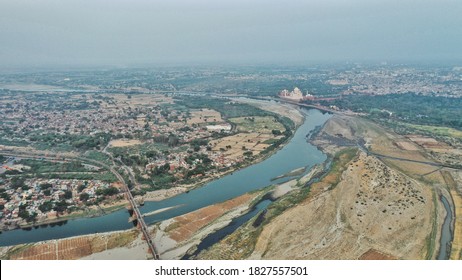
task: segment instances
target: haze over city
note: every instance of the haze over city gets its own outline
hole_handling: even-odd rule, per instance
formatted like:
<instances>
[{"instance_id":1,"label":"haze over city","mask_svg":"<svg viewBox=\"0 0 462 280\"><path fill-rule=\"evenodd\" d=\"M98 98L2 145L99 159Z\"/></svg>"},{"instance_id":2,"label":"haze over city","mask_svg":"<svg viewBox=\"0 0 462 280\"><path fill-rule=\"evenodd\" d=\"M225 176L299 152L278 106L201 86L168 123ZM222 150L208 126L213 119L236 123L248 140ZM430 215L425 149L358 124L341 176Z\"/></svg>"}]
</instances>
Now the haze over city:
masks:
<instances>
[{"instance_id":1,"label":"haze over city","mask_svg":"<svg viewBox=\"0 0 462 280\"><path fill-rule=\"evenodd\" d=\"M3 67L38 66L85 66L106 65L119 66L143 64L161 65L198 63L202 64L301 63L308 62L357 61L456 62L462 60L462 17L462 2L450 0L398 1L335 0L291 1L220 1L198 0L149 1L145 0L125 1L96 0L92 1L25 0L13 1L1 0L0 7L2 14L0 21L0 60Z\"/></svg>"}]
</instances>

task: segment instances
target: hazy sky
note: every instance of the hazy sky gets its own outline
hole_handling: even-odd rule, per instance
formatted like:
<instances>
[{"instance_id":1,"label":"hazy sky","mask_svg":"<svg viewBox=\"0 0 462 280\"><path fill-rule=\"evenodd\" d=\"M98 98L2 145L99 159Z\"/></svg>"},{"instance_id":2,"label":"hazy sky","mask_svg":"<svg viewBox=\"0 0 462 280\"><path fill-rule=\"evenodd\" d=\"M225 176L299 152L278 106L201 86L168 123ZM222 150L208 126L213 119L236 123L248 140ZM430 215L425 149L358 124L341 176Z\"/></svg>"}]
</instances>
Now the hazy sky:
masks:
<instances>
[{"instance_id":1,"label":"hazy sky","mask_svg":"<svg viewBox=\"0 0 462 280\"><path fill-rule=\"evenodd\" d=\"M315 61L398 60L415 61L462 60L462 0L307 0L303 1L289 0L124 0L0 0L0 67L23 66L82 65L113 65L205 63L295 63Z\"/></svg>"}]
</instances>

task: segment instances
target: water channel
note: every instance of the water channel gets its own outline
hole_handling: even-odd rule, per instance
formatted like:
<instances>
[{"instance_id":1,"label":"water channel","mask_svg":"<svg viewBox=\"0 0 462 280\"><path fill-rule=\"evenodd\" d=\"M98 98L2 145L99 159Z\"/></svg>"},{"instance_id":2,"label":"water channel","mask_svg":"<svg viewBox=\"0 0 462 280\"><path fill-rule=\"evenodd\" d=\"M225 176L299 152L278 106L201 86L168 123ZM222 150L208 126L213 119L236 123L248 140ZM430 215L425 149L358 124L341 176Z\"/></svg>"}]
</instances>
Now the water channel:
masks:
<instances>
[{"instance_id":1,"label":"water channel","mask_svg":"<svg viewBox=\"0 0 462 280\"><path fill-rule=\"evenodd\" d=\"M202 251L207 249L216 243L222 240L223 238L232 233L239 227L259 213L263 213L262 210L264 210L271 204L271 200L266 199L262 201L257 204L247 213L243 215L233 219L230 224L223 228L218 230L215 232L209 235L200 242L197 247L194 253L190 255L186 255L181 259L189 259L194 256L198 254Z\"/></svg>"},{"instance_id":2,"label":"water channel","mask_svg":"<svg viewBox=\"0 0 462 280\"><path fill-rule=\"evenodd\" d=\"M441 236L440 243L440 248L439 253L437 259L440 260L448 260L451 252L451 243L453 238L453 234L451 230L451 223L453 219L453 213L450 206L448 201L447 200L444 196L441 196L441 200L447 213L442 226Z\"/></svg>"},{"instance_id":3,"label":"water channel","mask_svg":"<svg viewBox=\"0 0 462 280\"><path fill-rule=\"evenodd\" d=\"M263 161L240 170L219 179L210 182L201 187L180 195L158 202L147 202L139 209L143 213L148 213L157 210L172 207L168 210L145 218L146 223L150 224L190 212L206 206L222 202L250 191L262 188L271 184L276 184L286 181L291 178L282 178L271 182L271 179L303 166L309 167L324 162L327 157L314 146L307 142L306 135L318 126L323 125L332 115L313 109L302 109L305 119L304 123L299 127L289 142L284 147L268 158ZM94 233L129 229L133 225L127 222L129 216L127 211L123 209L103 216L70 220L60 225L33 228L29 230L16 230L3 232L0 236L0 246L12 245L16 244L63 238Z\"/></svg>"}]
</instances>

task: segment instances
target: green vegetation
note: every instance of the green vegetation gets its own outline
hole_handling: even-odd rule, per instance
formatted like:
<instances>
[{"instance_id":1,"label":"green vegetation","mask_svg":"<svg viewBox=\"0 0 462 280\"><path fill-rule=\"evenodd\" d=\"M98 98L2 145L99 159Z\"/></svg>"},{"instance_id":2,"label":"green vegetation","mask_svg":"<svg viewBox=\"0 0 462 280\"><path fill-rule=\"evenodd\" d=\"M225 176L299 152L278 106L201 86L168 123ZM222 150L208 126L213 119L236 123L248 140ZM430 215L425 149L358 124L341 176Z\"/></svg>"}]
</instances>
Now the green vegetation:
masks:
<instances>
[{"instance_id":1,"label":"green vegetation","mask_svg":"<svg viewBox=\"0 0 462 280\"><path fill-rule=\"evenodd\" d=\"M278 143L278 140L274 138L270 138L272 139L269 139L263 142L263 144L267 144L271 145L276 143L277 141Z\"/></svg>"},{"instance_id":2,"label":"green vegetation","mask_svg":"<svg viewBox=\"0 0 462 280\"><path fill-rule=\"evenodd\" d=\"M12 187L17 188L22 187L25 179L25 177L33 177L49 179L67 179L90 180L100 180L110 182L116 182L117 178L110 171L98 172L87 170L82 163L77 161L67 162L54 162L42 160L23 159L18 162L19 163L30 167L30 169L24 169L20 177L16 177L12 178Z\"/></svg>"},{"instance_id":3,"label":"green vegetation","mask_svg":"<svg viewBox=\"0 0 462 280\"><path fill-rule=\"evenodd\" d=\"M96 192L97 195L110 196L111 196L115 195L119 193L119 190L117 188L113 187L107 187L109 188L102 189L98 189Z\"/></svg>"},{"instance_id":4,"label":"green vegetation","mask_svg":"<svg viewBox=\"0 0 462 280\"><path fill-rule=\"evenodd\" d=\"M230 102L229 100L207 97L187 97L185 96L175 100L176 103L192 109L197 109L208 108L213 109L219 112L226 118L246 117L261 116L267 116L272 114L270 113L250 105L233 102Z\"/></svg>"},{"instance_id":5,"label":"green vegetation","mask_svg":"<svg viewBox=\"0 0 462 280\"><path fill-rule=\"evenodd\" d=\"M334 105L342 109L348 109L357 112L369 113L372 119L388 119L402 121L414 124L436 126L444 126L462 130L462 98L453 98L434 96L423 96L415 94L391 94L389 95L370 96L360 95L351 95L343 98L330 101L321 101L321 105Z\"/></svg>"},{"instance_id":6,"label":"green vegetation","mask_svg":"<svg viewBox=\"0 0 462 280\"><path fill-rule=\"evenodd\" d=\"M0 145L11 146L15 146L24 147L29 145L30 144L26 141L22 140L13 140L7 139L1 136L0 137Z\"/></svg>"},{"instance_id":7,"label":"green vegetation","mask_svg":"<svg viewBox=\"0 0 462 280\"><path fill-rule=\"evenodd\" d=\"M90 197L90 195L89 194L85 192L86 193L81 193L79 197L80 200L84 202L86 202Z\"/></svg>"},{"instance_id":8,"label":"green vegetation","mask_svg":"<svg viewBox=\"0 0 462 280\"><path fill-rule=\"evenodd\" d=\"M347 169L347 164L357 156L358 149L356 148L347 148L340 151L335 154L332 160L332 165L329 172L325 177L329 176L328 179L328 183L332 184L331 188L334 188L340 181L342 173Z\"/></svg>"},{"instance_id":9,"label":"green vegetation","mask_svg":"<svg viewBox=\"0 0 462 280\"><path fill-rule=\"evenodd\" d=\"M112 162L109 156L101 152L90 150L91 151L86 151L84 155L85 158L93 160L104 163L110 165Z\"/></svg>"},{"instance_id":10,"label":"green vegetation","mask_svg":"<svg viewBox=\"0 0 462 280\"><path fill-rule=\"evenodd\" d=\"M189 143L191 147L195 152L199 151L201 146L207 146L209 141L205 139L194 139Z\"/></svg>"},{"instance_id":11,"label":"green vegetation","mask_svg":"<svg viewBox=\"0 0 462 280\"><path fill-rule=\"evenodd\" d=\"M277 135L281 135L283 130L284 130L284 126L279 122L277 118L271 116L267 116L261 117L256 116L254 117L248 117L232 118L228 120L237 125L237 129L242 132L250 132L267 133L271 133L276 134L272 131L279 132Z\"/></svg>"},{"instance_id":12,"label":"green vegetation","mask_svg":"<svg viewBox=\"0 0 462 280\"><path fill-rule=\"evenodd\" d=\"M153 138L154 142L159 143L161 143L168 146L169 147L174 147L180 144L179 138L175 135L174 134L170 134L168 135L164 135L154 136Z\"/></svg>"},{"instance_id":13,"label":"green vegetation","mask_svg":"<svg viewBox=\"0 0 462 280\"><path fill-rule=\"evenodd\" d=\"M446 127L431 126L425 125L418 125L402 123L398 123L398 125L400 125L408 127L416 130L420 132L425 135L426 134L440 136L447 137L451 137L455 138L462 139L462 131L457 129Z\"/></svg>"},{"instance_id":14,"label":"green vegetation","mask_svg":"<svg viewBox=\"0 0 462 280\"><path fill-rule=\"evenodd\" d=\"M288 209L295 206L307 198L310 192L310 187L304 187L293 191L285 195L281 198L274 202L268 206L266 215L263 224L267 224L274 218L278 216Z\"/></svg>"},{"instance_id":15,"label":"green vegetation","mask_svg":"<svg viewBox=\"0 0 462 280\"><path fill-rule=\"evenodd\" d=\"M118 180L114 174L110 172L103 172L99 173L52 173L38 174L35 176L39 178L52 179L58 179L69 180L73 179L80 180L99 180L107 182L117 182Z\"/></svg>"},{"instance_id":16,"label":"green vegetation","mask_svg":"<svg viewBox=\"0 0 462 280\"><path fill-rule=\"evenodd\" d=\"M63 144L67 144L77 149L84 150L95 149L93 148L99 149L107 145L113 135L106 133L97 133L94 135L87 135L60 134L46 133L47 134L34 133L29 136L29 140L34 143L43 145L40 148L50 148L58 146Z\"/></svg>"},{"instance_id":17,"label":"green vegetation","mask_svg":"<svg viewBox=\"0 0 462 280\"><path fill-rule=\"evenodd\" d=\"M239 227L236 231L226 237L218 243L216 243L207 250L200 253L197 258L200 259L247 259L254 250L257 240L260 235L262 230L261 226L255 228L252 225L255 220L258 216L258 214L243 225Z\"/></svg>"},{"instance_id":18,"label":"green vegetation","mask_svg":"<svg viewBox=\"0 0 462 280\"><path fill-rule=\"evenodd\" d=\"M17 190L15 189L22 188L25 184L25 178L19 177L14 177L11 179L10 186L11 188Z\"/></svg>"},{"instance_id":19,"label":"green vegetation","mask_svg":"<svg viewBox=\"0 0 462 280\"><path fill-rule=\"evenodd\" d=\"M54 162L42 160L22 159L17 163L30 167L29 171L26 169L22 170L26 173L35 173L42 174L40 173L62 172L88 172L88 170L83 166L81 162L76 161L68 162Z\"/></svg>"}]
</instances>

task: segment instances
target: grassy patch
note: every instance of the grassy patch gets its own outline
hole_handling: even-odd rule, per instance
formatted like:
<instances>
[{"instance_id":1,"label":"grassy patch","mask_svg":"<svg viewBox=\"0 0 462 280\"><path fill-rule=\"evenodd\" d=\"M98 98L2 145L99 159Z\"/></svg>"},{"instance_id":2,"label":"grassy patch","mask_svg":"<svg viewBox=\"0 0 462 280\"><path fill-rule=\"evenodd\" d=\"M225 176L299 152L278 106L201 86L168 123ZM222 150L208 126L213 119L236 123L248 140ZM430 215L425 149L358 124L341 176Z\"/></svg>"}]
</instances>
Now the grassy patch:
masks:
<instances>
[{"instance_id":1,"label":"grassy patch","mask_svg":"<svg viewBox=\"0 0 462 280\"><path fill-rule=\"evenodd\" d=\"M264 144L268 144L271 145L277 143L278 141L278 139L271 138L271 139L266 140L262 143Z\"/></svg>"},{"instance_id":2,"label":"grassy patch","mask_svg":"<svg viewBox=\"0 0 462 280\"><path fill-rule=\"evenodd\" d=\"M104 163L110 165L112 162L108 155L105 154L101 152L95 151L88 151L84 154L85 158L86 158Z\"/></svg>"},{"instance_id":3,"label":"grassy patch","mask_svg":"<svg viewBox=\"0 0 462 280\"><path fill-rule=\"evenodd\" d=\"M283 196L283 197L269 205L267 209L268 210L265 216L265 220L262 224L267 224L273 219L281 214L288 209L293 207L297 205L302 201L307 198L310 192L310 187L305 187L291 192Z\"/></svg>"},{"instance_id":4,"label":"grassy patch","mask_svg":"<svg viewBox=\"0 0 462 280\"><path fill-rule=\"evenodd\" d=\"M62 172L88 172L88 169L83 166L80 162L76 161L61 163L63 162L54 162L43 160L23 159L18 162L21 164L31 167L31 169L24 172L29 173L39 173Z\"/></svg>"},{"instance_id":5,"label":"grassy patch","mask_svg":"<svg viewBox=\"0 0 462 280\"><path fill-rule=\"evenodd\" d=\"M271 114L263 110L247 104L243 104L232 102L228 100L221 99L208 97L187 97L185 96L180 99L174 101L179 105L194 109L198 109L207 108L215 110L219 112L227 118L241 117L250 116L266 116Z\"/></svg>"},{"instance_id":6,"label":"grassy patch","mask_svg":"<svg viewBox=\"0 0 462 280\"><path fill-rule=\"evenodd\" d=\"M135 240L138 234L136 230L133 230L129 231L123 232L116 234L111 234L108 239L108 246L107 244L108 249L109 249L126 246L127 245Z\"/></svg>"},{"instance_id":7,"label":"grassy patch","mask_svg":"<svg viewBox=\"0 0 462 280\"><path fill-rule=\"evenodd\" d=\"M26 141L22 140L11 140L1 137L0 138L0 145L11 146L15 146L24 147L29 145L30 144Z\"/></svg>"},{"instance_id":8,"label":"grassy patch","mask_svg":"<svg viewBox=\"0 0 462 280\"><path fill-rule=\"evenodd\" d=\"M332 161L332 165L329 172L324 176L323 181L326 183L331 185L331 189L335 187L340 181L342 173L347 169L347 165L353 158L357 156L358 148L348 148L340 151L335 154Z\"/></svg>"},{"instance_id":9,"label":"grassy patch","mask_svg":"<svg viewBox=\"0 0 462 280\"><path fill-rule=\"evenodd\" d=\"M69 179L86 180L99 180L109 182L117 182L118 180L113 173L109 172L104 172L100 173L51 173L37 174L37 177L41 178L52 179L64 179L71 180Z\"/></svg>"},{"instance_id":10,"label":"grassy patch","mask_svg":"<svg viewBox=\"0 0 462 280\"><path fill-rule=\"evenodd\" d=\"M421 125L409 124L405 124L403 125L408 126L417 130L428 133L433 134L440 136L444 136L457 138L462 139L462 131L453 128L445 127L441 126L441 127L437 126Z\"/></svg>"},{"instance_id":11,"label":"grassy patch","mask_svg":"<svg viewBox=\"0 0 462 280\"><path fill-rule=\"evenodd\" d=\"M258 238L262 230L262 226L255 228L252 225L252 224L258 215L256 216L240 227L233 233L224 238L223 240L215 244L206 251L202 252L198 255L198 259L229 259L233 260L240 259L244 259L250 256L254 250Z\"/></svg>"}]
</instances>

